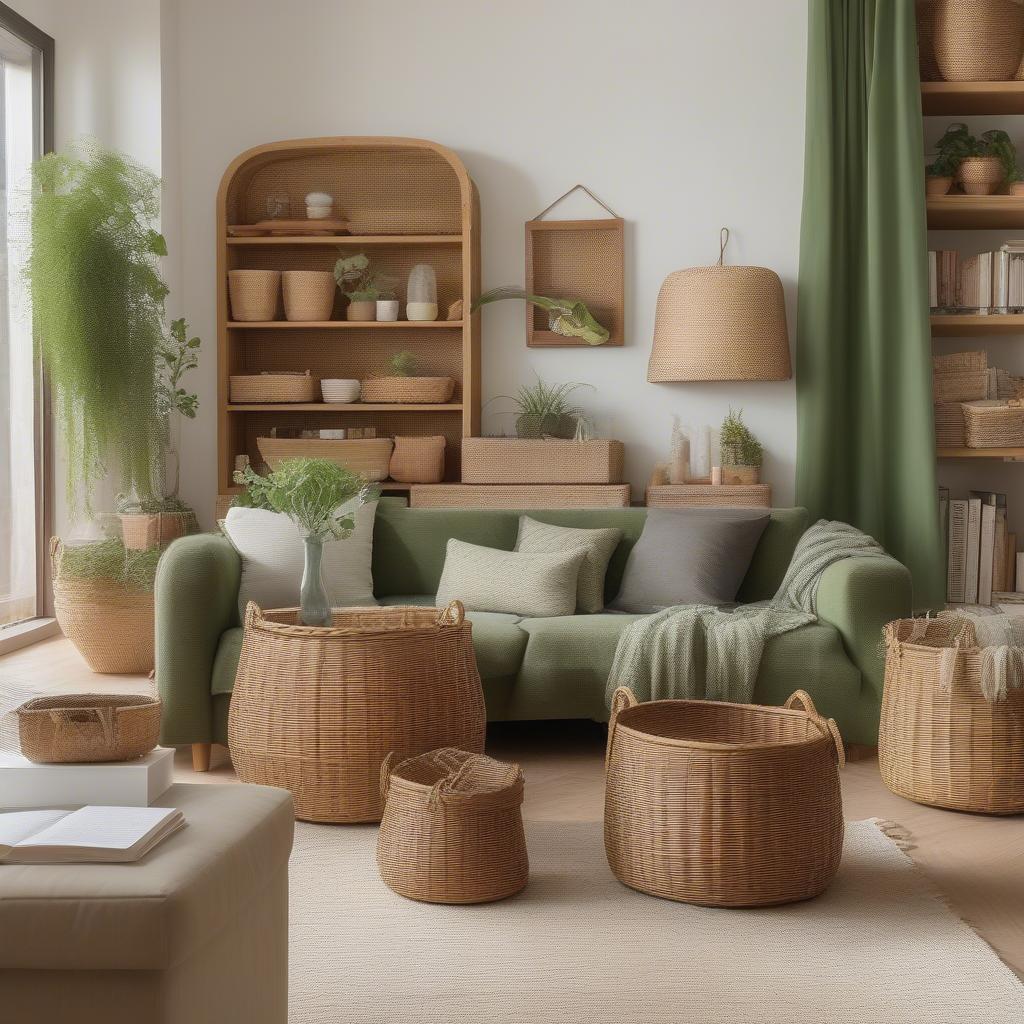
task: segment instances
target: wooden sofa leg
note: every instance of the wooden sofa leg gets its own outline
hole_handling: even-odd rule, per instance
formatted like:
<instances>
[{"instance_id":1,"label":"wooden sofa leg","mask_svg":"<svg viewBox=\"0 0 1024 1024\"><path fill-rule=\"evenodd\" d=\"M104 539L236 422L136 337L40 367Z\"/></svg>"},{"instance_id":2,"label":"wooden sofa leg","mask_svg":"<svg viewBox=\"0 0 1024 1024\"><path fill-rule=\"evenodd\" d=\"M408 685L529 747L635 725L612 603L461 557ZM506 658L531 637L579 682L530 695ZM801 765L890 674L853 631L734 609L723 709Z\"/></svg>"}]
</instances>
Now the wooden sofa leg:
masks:
<instances>
[{"instance_id":1,"label":"wooden sofa leg","mask_svg":"<svg viewBox=\"0 0 1024 1024\"><path fill-rule=\"evenodd\" d=\"M205 772L209 770L211 759L212 743L195 743L191 746L193 769L196 772Z\"/></svg>"}]
</instances>

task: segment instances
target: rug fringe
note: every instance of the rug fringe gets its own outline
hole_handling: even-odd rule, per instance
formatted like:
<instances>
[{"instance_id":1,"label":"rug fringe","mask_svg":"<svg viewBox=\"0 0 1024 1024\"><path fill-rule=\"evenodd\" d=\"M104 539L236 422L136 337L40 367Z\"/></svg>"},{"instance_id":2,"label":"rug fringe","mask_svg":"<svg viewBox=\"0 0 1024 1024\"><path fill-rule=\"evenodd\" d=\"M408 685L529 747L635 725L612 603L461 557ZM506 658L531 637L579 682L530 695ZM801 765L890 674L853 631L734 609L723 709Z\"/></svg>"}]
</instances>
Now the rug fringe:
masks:
<instances>
[{"instance_id":1,"label":"rug fringe","mask_svg":"<svg viewBox=\"0 0 1024 1024\"><path fill-rule=\"evenodd\" d=\"M910 831L902 825L891 820L876 817L870 820L903 852L907 853L917 848Z\"/></svg>"}]
</instances>

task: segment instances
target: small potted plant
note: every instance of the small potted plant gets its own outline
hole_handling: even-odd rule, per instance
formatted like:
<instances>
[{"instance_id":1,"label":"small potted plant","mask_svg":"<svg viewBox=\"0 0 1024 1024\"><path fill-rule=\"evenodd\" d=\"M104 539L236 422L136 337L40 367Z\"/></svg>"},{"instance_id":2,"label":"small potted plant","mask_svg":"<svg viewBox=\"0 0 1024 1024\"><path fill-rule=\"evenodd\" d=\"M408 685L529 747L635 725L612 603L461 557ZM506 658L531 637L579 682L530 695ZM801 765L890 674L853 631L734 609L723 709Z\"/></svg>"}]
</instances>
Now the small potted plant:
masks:
<instances>
[{"instance_id":1,"label":"small potted plant","mask_svg":"<svg viewBox=\"0 0 1024 1024\"><path fill-rule=\"evenodd\" d=\"M762 446L742 421L742 410L734 412L731 408L722 424L720 432L720 456L722 472L722 483L727 484L755 484L759 483L763 454Z\"/></svg>"},{"instance_id":2,"label":"small potted plant","mask_svg":"<svg viewBox=\"0 0 1024 1024\"><path fill-rule=\"evenodd\" d=\"M411 351L401 351L394 354L389 362L390 373L385 376L369 378L362 381L361 389L362 401L368 403L442 404L448 402L454 393L455 381L451 376L426 376L418 373L418 361Z\"/></svg>"},{"instance_id":3,"label":"small potted plant","mask_svg":"<svg viewBox=\"0 0 1024 1024\"><path fill-rule=\"evenodd\" d=\"M515 423L516 435L520 438L545 438L574 439L586 419L581 410L570 403L569 396L584 384L568 383L550 385L539 379L534 385L522 385L514 396L506 396L514 403L516 418Z\"/></svg>"},{"instance_id":4,"label":"small potted plant","mask_svg":"<svg viewBox=\"0 0 1024 1024\"><path fill-rule=\"evenodd\" d=\"M989 195L994 193L1005 183L1013 182L1017 175L1016 149L1007 133L998 129L988 130L978 137L972 136L965 123L952 123L937 144L938 158L930 165L935 177L943 176L941 172L952 171L966 195Z\"/></svg>"},{"instance_id":5,"label":"small potted plant","mask_svg":"<svg viewBox=\"0 0 1024 1024\"><path fill-rule=\"evenodd\" d=\"M356 322L373 322L376 318L376 301L385 294L393 293L395 281L370 268L368 257L363 252L352 256L340 258L335 264L334 275L339 287L349 300L349 304L346 310L346 320Z\"/></svg>"},{"instance_id":6,"label":"small potted plant","mask_svg":"<svg viewBox=\"0 0 1024 1024\"><path fill-rule=\"evenodd\" d=\"M376 301L376 321L381 322L396 322L399 318L399 302L394 288L381 288L379 296Z\"/></svg>"}]
</instances>

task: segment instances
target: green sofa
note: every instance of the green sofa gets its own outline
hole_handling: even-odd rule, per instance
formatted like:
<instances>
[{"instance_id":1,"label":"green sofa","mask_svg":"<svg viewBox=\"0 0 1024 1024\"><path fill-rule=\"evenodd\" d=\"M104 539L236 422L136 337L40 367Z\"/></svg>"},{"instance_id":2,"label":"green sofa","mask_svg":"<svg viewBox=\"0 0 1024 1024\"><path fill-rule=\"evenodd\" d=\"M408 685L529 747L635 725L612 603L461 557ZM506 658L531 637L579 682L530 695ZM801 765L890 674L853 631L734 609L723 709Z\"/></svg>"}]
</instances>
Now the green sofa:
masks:
<instances>
[{"instance_id":1,"label":"green sofa","mask_svg":"<svg viewBox=\"0 0 1024 1024\"><path fill-rule=\"evenodd\" d=\"M807 689L822 712L836 719L847 743L875 744L883 680L882 626L912 611L909 571L892 558L853 558L832 565L822 577L818 597L819 622L771 639L765 649L754 698L766 704L781 704L797 688ZM228 710L242 639L237 606L240 558L225 538L208 534L177 539L161 557L156 578L156 678L164 705L162 744L194 746L197 767L204 767L211 742L226 743ZM474 643L490 720L585 719L606 720L605 685L620 632L636 615L602 614L533 619L494 613L471 612ZM375 595L382 604L432 604L450 538L511 550L515 543L519 512L502 510L414 509L395 501L380 501L374 532L373 571ZM775 593L808 520L804 509L774 509L739 594L741 602L769 598ZM643 529L645 508L532 511L528 514L544 522L577 527L620 527L624 536L611 560L606 583L606 601L617 593L628 553Z\"/></svg>"}]
</instances>

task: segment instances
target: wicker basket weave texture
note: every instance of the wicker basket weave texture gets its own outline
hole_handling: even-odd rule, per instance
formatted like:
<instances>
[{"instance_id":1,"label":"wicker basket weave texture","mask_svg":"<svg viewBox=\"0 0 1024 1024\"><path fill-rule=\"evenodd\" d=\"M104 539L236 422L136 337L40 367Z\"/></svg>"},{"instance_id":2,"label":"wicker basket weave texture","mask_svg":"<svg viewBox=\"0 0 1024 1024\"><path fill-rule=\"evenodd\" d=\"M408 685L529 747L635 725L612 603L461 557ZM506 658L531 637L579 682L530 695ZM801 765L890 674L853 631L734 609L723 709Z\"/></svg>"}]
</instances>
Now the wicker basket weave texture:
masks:
<instances>
[{"instance_id":1,"label":"wicker basket weave texture","mask_svg":"<svg viewBox=\"0 0 1024 1024\"><path fill-rule=\"evenodd\" d=\"M1024 9L1012 0L935 0L932 37L936 62L942 78L948 81L1005 81L1013 78L1021 61L1024 38Z\"/></svg>"},{"instance_id":2,"label":"wicker basket weave texture","mask_svg":"<svg viewBox=\"0 0 1024 1024\"><path fill-rule=\"evenodd\" d=\"M297 458L317 458L326 459L362 475L372 482L380 481L387 478L394 442L389 438L355 439L337 440L314 438L275 438L261 437L256 440L259 453L272 470L277 468L283 460Z\"/></svg>"},{"instance_id":3,"label":"wicker basket weave texture","mask_svg":"<svg viewBox=\"0 0 1024 1024\"><path fill-rule=\"evenodd\" d=\"M771 486L766 484L746 485L735 485L668 484L648 486L646 494L647 507L675 508L686 507L772 507Z\"/></svg>"},{"instance_id":4,"label":"wicker basket weave texture","mask_svg":"<svg viewBox=\"0 0 1024 1024\"><path fill-rule=\"evenodd\" d=\"M288 321L306 322L331 320L337 291L337 286L333 273L329 271L287 270L282 273L282 285L285 316Z\"/></svg>"},{"instance_id":5,"label":"wicker basket weave texture","mask_svg":"<svg viewBox=\"0 0 1024 1024\"><path fill-rule=\"evenodd\" d=\"M466 438L462 444L462 481L468 484L617 484L623 480L624 446L619 440L595 439L583 441L549 439L490 438Z\"/></svg>"},{"instance_id":6,"label":"wicker basket weave texture","mask_svg":"<svg viewBox=\"0 0 1024 1024\"><path fill-rule=\"evenodd\" d=\"M937 404L944 403L984 400L988 394L989 378L988 369L951 369L947 370L936 370L933 374L933 402Z\"/></svg>"},{"instance_id":7,"label":"wicker basket weave texture","mask_svg":"<svg viewBox=\"0 0 1024 1024\"><path fill-rule=\"evenodd\" d=\"M631 691L620 687L612 702L606 769L605 846L611 871L625 884L655 896L703 905L726 906L774 905L810 898L825 890L839 867L844 831L838 768L844 760L836 723L818 716L808 696L798 690L783 709L705 701L664 700L637 705Z\"/></svg>"},{"instance_id":8,"label":"wicker basket weave texture","mask_svg":"<svg viewBox=\"0 0 1024 1024\"><path fill-rule=\"evenodd\" d=\"M935 56L933 35L934 31L935 0L916 0L916 15L920 77L922 81L936 81L941 79L941 74L939 70Z\"/></svg>"},{"instance_id":9,"label":"wicker basket weave texture","mask_svg":"<svg viewBox=\"0 0 1024 1024\"><path fill-rule=\"evenodd\" d=\"M304 372L277 373L267 372L248 375L231 375L230 380L230 399L231 403L316 402L319 398L319 380L311 375L308 370Z\"/></svg>"},{"instance_id":10,"label":"wicker basket weave texture","mask_svg":"<svg viewBox=\"0 0 1024 1024\"><path fill-rule=\"evenodd\" d=\"M988 370L988 364L987 353L983 350L971 350L933 356L933 371L940 372L967 370Z\"/></svg>"},{"instance_id":11,"label":"wicker basket weave texture","mask_svg":"<svg viewBox=\"0 0 1024 1024\"><path fill-rule=\"evenodd\" d=\"M966 442L964 415L962 404L958 402L941 403L934 406L934 412L936 439L936 444L941 447L964 447Z\"/></svg>"},{"instance_id":12,"label":"wicker basket weave texture","mask_svg":"<svg viewBox=\"0 0 1024 1024\"><path fill-rule=\"evenodd\" d=\"M969 195L989 195L995 192L1005 177L1005 171L1002 162L998 157L966 157L960 164L957 171L957 179L961 184L965 193Z\"/></svg>"},{"instance_id":13,"label":"wicker basket weave texture","mask_svg":"<svg viewBox=\"0 0 1024 1024\"><path fill-rule=\"evenodd\" d=\"M233 763L241 781L284 787L292 792L298 819L325 822L367 822L381 819L380 772L385 756L396 749L413 755L451 744L474 753L483 751L485 722L483 695L472 645L472 630L458 602L443 610L422 607L348 608L335 610L332 628L299 626L297 608L263 613L253 602L247 606L242 650L230 708L228 734Z\"/></svg>"},{"instance_id":14,"label":"wicker basket weave texture","mask_svg":"<svg viewBox=\"0 0 1024 1024\"><path fill-rule=\"evenodd\" d=\"M628 507L630 503L630 485L520 485L430 484L414 485L410 490L410 507L520 509L524 510L539 509L601 507Z\"/></svg>"},{"instance_id":15,"label":"wicker basket weave texture","mask_svg":"<svg viewBox=\"0 0 1024 1024\"><path fill-rule=\"evenodd\" d=\"M970 628L965 630L961 620L942 617L930 620L897 620L885 628L886 668L879 737L879 764L883 782L892 792L922 804L988 814L1012 814L1024 812L1024 689L1010 689L1005 702L991 702L982 695L980 686L982 655ZM940 683L940 662L949 648L957 648L952 684L944 691Z\"/></svg>"},{"instance_id":16,"label":"wicker basket weave texture","mask_svg":"<svg viewBox=\"0 0 1024 1024\"><path fill-rule=\"evenodd\" d=\"M162 705L158 699L141 695L86 694L78 693L33 698L16 709L21 751L26 758L37 763L111 762L132 760L143 756L155 747L159 738Z\"/></svg>"},{"instance_id":17,"label":"wicker basket weave texture","mask_svg":"<svg viewBox=\"0 0 1024 1024\"><path fill-rule=\"evenodd\" d=\"M965 428L965 445L971 448L1011 447L1024 447L1024 405L1018 402L1009 403L994 400L981 402L966 402L962 404Z\"/></svg>"},{"instance_id":18,"label":"wicker basket weave texture","mask_svg":"<svg viewBox=\"0 0 1024 1024\"><path fill-rule=\"evenodd\" d=\"M386 759L381 772L381 793L384 807L377 847L377 860L382 879L390 888L407 898L437 903L458 904L490 902L512 896L527 884L529 868L521 811L524 784L519 766L453 748L446 748L401 761L393 753Z\"/></svg>"},{"instance_id":19,"label":"wicker basket weave texture","mask_svg":"<svg viewBox=\"0 0 1024 1024\"><path fill-rule=\"evenodd\" d=\"M363 380L361 386L362 401L368 403L428 403L433 404L446 403L452 398L455 388L455 380L450 377L395 377L370 378Z\"/></svg>"},{"instance_id":20,"label":"wicker basket weave texture","mask_svg":"<svg viewBox=\"0 0 1024 1024\"><path fill-rule=\"evenodd\" d=\"M437 435L424 437L395 437L394 442L394 450L390 460L390 478L396 481L410 483L436 483L444 480L446 440L444 436Z\"/></svg>"},{"instance_id":21,"label":"wicker basket weave texture","mask_svg":"<svg viewBox=\"0 0 1024 1024\"><path fill-rule=\"evenodd\" d=\"M278 319L281 277L281 270L263 269L237 269L228 272L230 305L232 320L240 322L267 322Z\"/></svg>"}]
</instances>

